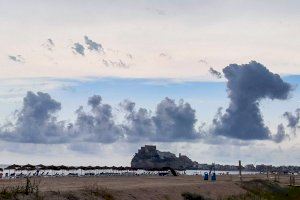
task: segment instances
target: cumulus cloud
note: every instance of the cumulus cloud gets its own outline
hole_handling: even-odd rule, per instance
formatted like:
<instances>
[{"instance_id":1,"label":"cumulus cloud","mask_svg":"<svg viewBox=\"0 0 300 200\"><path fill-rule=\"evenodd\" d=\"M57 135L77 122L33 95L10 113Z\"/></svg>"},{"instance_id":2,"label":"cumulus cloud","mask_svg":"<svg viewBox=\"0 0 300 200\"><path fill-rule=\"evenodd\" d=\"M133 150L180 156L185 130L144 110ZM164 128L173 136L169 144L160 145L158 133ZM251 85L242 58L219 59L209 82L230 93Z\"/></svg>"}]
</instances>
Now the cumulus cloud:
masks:
<instances>
[{"instance_id":1,"label":"cumulus cloud","mask_svg":"<svg viewBox=\"0 0 300 200\"><path fill-rule=\"evenodd\" d=\"M128 134L129 140L147 140L165 142L178 141L191 140L199 138L199 135L195 129L196 118L195 117L195 110L187 103L182 100L180 100L178 104L173 100L169 98L166 98L157 105L155 114L151 117L151 112L142 107L136 111L135 107L135 103L126 100L123 104L123 108L128 112L126 118L130 124L126 128Z\"/></svg>"},{"instance_id":2,"label":"cumulus cloud","mask_svg":"<svg viewBox=\"0 0 300 200\"><path fill-rule=\"evenodd\" d=\"M136 111L136 105L135 103L128 100L126 100L120 104L122 108L126 111L126 115L125 117L128 123L129 124L123 125L124 129L128 140L130 141L149 140L153 140L156 136L156 129L155 124L151 116L151 112L144 108L140 108Z\"/></svg>"},{"instance_id":3,"label":"cumulus cloud","mask_svg":"<svg viewBox=\"0 0 300 200\"><path fill-rule=\"evenodd\" d=\"M287 119L288 122L288 125L287 125L292 131L295 136L296 132L296 129L299 128L300 115L300 110L299 108L295 110L295 115L294 115L290 112L286 112L282 115Z\"/></svg>"},{"instance_id":4,"label":"cumulus cloud","mask_svg":"<svg viewBox=\"0 0 300 200\"><path fill-rule=\"evenodd\" d=\"M16 62L21 63L25 63L25 59L21 56L23 55L9 55L8 58L13 61Z\"/></svg>"},{"instance_id":5,"label":"cumulus cloud","mask_svg":"<svg viewBox=\"0 0 300 200\"><path fill-rule=\"evenodd\" d=\"M210 66L209 73L211 74L217 78L219 79L222 78L222 73L216 70L211 67Z\"/></svg>"},{"instance_id":6,"label":"cumulus cloud","mask_svg":"<svg viewBox=\"0 0 300 200\"><path fill-rule=\"evenodd\" d=\"M153 118L155 124L157 129L158 137L161 140L172 140L191 139L195 139L196 137L194 126L197 121L195 117L195 111L190 104L185 102L182 100L179 101L178 106L173 99L166 98L157 105L156 114Z\"/></svg>"},{"instance_id":7,"label":"cumulus cloud","mask_svg":"<svg viewBox=\"0 0 300 200\"><path fill-rule=\"evenodd\" d=\"M76 134L79 140L91 142L112 143L123 137L123 134L121 126L117 125L114 120L112 113L112 107L107 104L103 104L101 96L97 95L91 96L88 101L88 104L91 108L90 112L85 112L81 106L76 112L77 118L75 124Z\"/></svg>"},{"instance_id":8,"label":"cumulus cloud","mask_svg":"<svg viewBox=\"0 0 300 200\"><path fill-rule=\"evenodd\" d=\"M30 143L59 143L82 142L90 142L109 143L114 142L123 137L122 127L120 125L116 125L113 118L111 105L103 104L101 96L95 95L89 98L88 104L91 108L90 112L84 112L82 105L76 112L77 118L74 124L63 121L58 121L55 115L61 108L61 104L55 100L51 98L49 94L40 92L34 93L29 91L23 100L23 106L21 110L16 112L16 122L9 122L0 127L0 139L13 142Z\"/></svg>"},{"instance_id":9,"label":"cumulus cloud","mask_svg":"<svg viewBox=\"0 0 300 200\"><path fill-rule=\"evenodd\" d=\"M61 104L53 99L51 98L49 94L40 92L36 93L31 92L27 92L27 94L23 100L23 106L21 110L15 112L16 118L16 122L11 122L1 127L0 132L0 137L5 140L10 141L28 143L59 143L67 141L67 131L65 127L65 122L61 121L57 121L57 119L54 114L61 109Z\"/></svg>"},{"instance_id":10,"label":"cumulus cloud","mask_svg":"<svg viewBox=\"0 0 300 200\"><path fill-rule=\"evenodd\" d=\"M92 51L96 51L98 52L103 51L103 48L101 44L94 41L89 38L87 37L89 36L84 36L85 44L86 44L88 49Z\"/></svg>"},{"instance_id":11,"label":"cumulus cloud","mask_svg":"<svg viewBox=\"0 0 300 200\"><path fill-rule=\"evenodd\" d=\"M229 106L224 113L216 120L214 122L213 134L246 140L250 140L254 139L259 140L268 139L272 139L269 128L265 126L259 107L259 103L264 98L286 100L292 88L291 85L283 81L280 76L269 71L266 67L259 63L253 61L248 64L238 65L236 64L232 64L223 69L223 74L228 81L227 84L228 96L230 100Z\"/></svg>"},{"instance_id":12,"label":"cumulus cloud","mask_svg":"<svg viewBox=\"0 0 300 200\"><path fill-rule=\"evenodd\" d=\"M73 51L75 54L79 54L83 56L85 55L85 49L83 45L79 43L74 43L74 46L72 47Z\"/></svg>"}]
</instances>

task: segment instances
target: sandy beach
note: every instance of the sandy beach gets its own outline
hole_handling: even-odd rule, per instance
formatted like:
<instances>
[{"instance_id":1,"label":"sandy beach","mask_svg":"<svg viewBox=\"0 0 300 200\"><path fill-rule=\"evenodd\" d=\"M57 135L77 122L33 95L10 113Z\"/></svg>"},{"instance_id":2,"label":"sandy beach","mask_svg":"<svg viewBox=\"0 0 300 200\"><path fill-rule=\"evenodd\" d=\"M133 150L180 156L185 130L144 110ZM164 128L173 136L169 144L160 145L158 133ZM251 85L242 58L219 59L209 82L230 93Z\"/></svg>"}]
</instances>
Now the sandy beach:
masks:
<instances>
[{"instance_id":1,"label":"sandy beach","mask_svg":"<svg viewBox=\"0 0 300 200\"><path fill-rule=\"evenodd\" d=\"M217 177L217 181L213 182L203 180L202 176L180 176L176 177L172 176L167 176L163 177L159 176L146 176L126 177L124 176L116 177L43 177L31 178L31 182L38 185L40 192L44 195L45 199L53 199L53 195L59 194L67 198L69 196L83 196L79 199L85 199L86 193L96 191L104 192L113 196L113 199L131 200L136 199L144 200L151 199L164 200L168 199L177 200L182 200L182 194L186 192L199 194L212 199L219 199L234 195L246 194L246 190L242 189L238 175L223 175ZM26 184L26 179L2 179L0 182L0 188L24 185ZM267 179L266 175L249 175L244 177L244 181L255 179ZM289 178L288 176L281 176L281 184L285 185L288 184Z\"/></svg>"}]
</instances>

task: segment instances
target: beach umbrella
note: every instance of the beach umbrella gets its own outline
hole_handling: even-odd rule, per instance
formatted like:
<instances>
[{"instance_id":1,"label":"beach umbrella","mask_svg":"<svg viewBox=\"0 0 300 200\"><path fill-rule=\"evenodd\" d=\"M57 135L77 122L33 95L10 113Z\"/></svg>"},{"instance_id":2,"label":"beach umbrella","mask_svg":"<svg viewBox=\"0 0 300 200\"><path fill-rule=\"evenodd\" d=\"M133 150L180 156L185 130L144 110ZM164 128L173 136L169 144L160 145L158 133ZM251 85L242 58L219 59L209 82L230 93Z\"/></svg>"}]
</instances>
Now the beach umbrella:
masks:
<instances>
[{"instance_id":1,"label":"beach umbrella","mask_svg":"<svg viewBox=\"0 0 300 200\"><path fill-rule=\"evenodd\" d=\"M36 169L37 168L33 165L29 164L25 165L24 164L21 168L22 170L26 170L28 174L28 171L31 171Z\"/></svg>"},{"instance_id":2,"label":"beach umbrella","mask_svg":"<svg viewBox=\"0 0 300 200\"><path fill-rule=\"evenodd\" d=\"M63 174L64 172L64 170L68 170L68 167L64 165L61 165L59 166L58 167L60 171L61 169Z\"/></svg>"},{"instance_id":3,"label":"beach umbrella","mask_svg":"<svg viewBox=\"0 0 300 200\"><path fill-rule=\"evenodd\" d=\"M37 165L35 167L39 169L44 169L46 166L42 164Z\"/></svg>"},{"instance_id":4,"label":"beach umbrella","mask_svg":"<svg viewBox=\"0 0 300 200\"><path fill-rule=\"evenodd\" d=\"M51 170L51 174L53 175L53 171L55 170L59 170L59 167L57 166L51 165L46 167L50 170Z\"/></svg>"},{"instance_id":5,"label":"beach umbrella","mask_svg":"<svg viewBox=\"0 0 300 200\"><path fill-rule=\"evenodd\" d=\"M76 170L78 168L74 166L70 166L69 165L68 170Z\"/></svg>"},{"instance_id":6,"label":"beach umbrella","mask_svg":"<svg viewBox=\"0 0 300 200\"><path fill-rule=\"evenodd\" d=\"M22 166L14 164L12 165L10 165L4 169L11 170L9 169L14 169L14 170Z\"/></svg>"},{"instance_id":7,"label":"beach umbrella","mask_svg":"<svg viewBox=\"0 0 300 200\"><path fill-rule=\"evenodd\" d=\"M5 170L9 170L9 176L10 174L10 170L15 170L19 168L20 167L22 166L14 164L12 165L10 165L5 168Z\"/></svg>"},{"instance_id":8,"label":"beach umbrella","mask_svg":"<svg viewBox=\"0 0 300 200\"><path fill-rule=\"evenodd\" d=\"M34 170L37 168L33 165L29 164L25 165L22 166L22 167L27 170Z\"/></svg>"}]
</instances>

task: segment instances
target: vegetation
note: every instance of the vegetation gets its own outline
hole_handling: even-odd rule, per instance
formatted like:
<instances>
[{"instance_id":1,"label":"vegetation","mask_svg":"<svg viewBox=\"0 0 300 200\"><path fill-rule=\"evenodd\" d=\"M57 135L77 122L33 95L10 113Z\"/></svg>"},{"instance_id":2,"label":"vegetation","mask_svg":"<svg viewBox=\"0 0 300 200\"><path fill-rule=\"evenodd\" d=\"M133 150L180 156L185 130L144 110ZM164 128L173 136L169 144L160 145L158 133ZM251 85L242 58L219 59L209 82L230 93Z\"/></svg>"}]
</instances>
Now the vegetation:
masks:
<instances>
[{"instance_id":1,"label":"vegetation","mask_svg":"<svg viewBox=\"0 0 300 200\"><path fill-rule=\"evenodd\" d=\"M26 184L23 186L7 187L1 188L0 193L0 199L17 199L15 200L21 199L25 199L21 197L23 196L28 196L32 197L29 199L32 199L39 200L43 198L40 196L39 187L39 183L34 180L35 181L31 181L28 177L26 180Z\"/></svg>"},{"instance_id":2,"label":"vegetation","mask_svg":"<svg viewBox=\"0 0 300 200\"><path fill-rule=\"evenodd\" d=\"M39 189L39 183L35 179L31 180L27 177L26 184L19 186L9 187L5 187L0 189L0 200L45 200L49 199L70 200L82 200L80 199L89 200L96 200L100 199L107 200L116 200L113 196L107 189L95 186L86 187L84 190L67 192L54 191L41 193Z\"/></svg>"},{"instance_id":3,"label":"vegetation","mask_svg":"<svg viewBox=\"0 0 300 200\"><path fill-rule=\"evenodd\" d=\"M206 198L199 194L192 193L186 192L182 194L182 196L184 199L185 200L209 200L209 198Z\"/></svg>"},{"instance_id":4,"label":"vegetation","mask_svg":"<svg viewBox=\"0 0 300 200\"><path fill-rule=\"evenodd\" d=\"M219 198L219 200L299 200L300 198L300 187L291 187L293 186L283 187L281 186L277 183L265 180L253 180L251 181L245 182L242 184L242 188L246 190L248 192L246 194L235 196L231 196L224 198ZM184 199L185 200L209 200L209 198L206 198L198 194L187 193L183 193L182 195Z\"/></svg>"},{"instance_id":5,"label":"vegetation","mask_svg":"<svg viewBox=\"0 0 300 200\"><path fill-rule=\"evenodd\" d=\"M299 200L300 198L300 188L298 187L291 187L293 186L283 187L281 186L277 183L265 180L251 180L253 181L246 182L241 186L248 191L251 194L256 197L259 197L259 199L276 200Z\"/></svg>"}]
</instances>

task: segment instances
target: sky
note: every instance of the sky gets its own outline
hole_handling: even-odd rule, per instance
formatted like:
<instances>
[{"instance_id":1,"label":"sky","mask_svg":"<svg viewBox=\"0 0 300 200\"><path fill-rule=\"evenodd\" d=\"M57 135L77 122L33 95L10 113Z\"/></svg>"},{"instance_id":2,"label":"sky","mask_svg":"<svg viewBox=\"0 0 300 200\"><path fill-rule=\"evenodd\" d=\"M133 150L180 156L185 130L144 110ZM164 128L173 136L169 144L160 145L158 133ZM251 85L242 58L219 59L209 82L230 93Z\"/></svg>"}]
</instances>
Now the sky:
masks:
<instances>
[{"instance_id":1,"label":"sky","mask_svg":"<svg viewBox=\"0 0 300 200\"><path fill-rule=\"evenodd\" d=\"M82 0L66 1L48 0L42 1L0 0L0 151L1 163L40 164L95 165L130 165L131 158L140 147L146 144L155 144L159 150L185 154L199 163L237 164L239 159L245 163L283 165L300 165L299 111L300 101L300 60L299 56L300 46L300 3L296 1L244 1L240 0L218 1L141 1L110 1Z\"/></svg>"}]
</instances>

